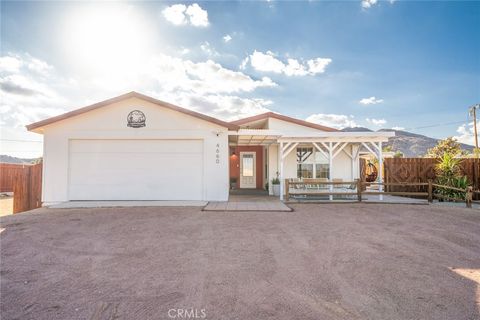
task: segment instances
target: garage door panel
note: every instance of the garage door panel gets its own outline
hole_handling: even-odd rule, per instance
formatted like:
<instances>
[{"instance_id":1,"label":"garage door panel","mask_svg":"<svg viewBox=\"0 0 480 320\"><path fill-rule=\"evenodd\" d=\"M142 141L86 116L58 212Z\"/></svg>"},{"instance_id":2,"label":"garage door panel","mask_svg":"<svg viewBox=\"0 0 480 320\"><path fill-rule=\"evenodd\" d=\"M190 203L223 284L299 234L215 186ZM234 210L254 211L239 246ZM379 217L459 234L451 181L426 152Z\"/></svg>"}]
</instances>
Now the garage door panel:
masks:
<instances>
[{"instance_id":1,"label":"garage door panel","mask_svg":"<svg viewBox=\"0 0 480 320\"><path fill-rule=\"evenodd\" d=\"M203 156L201 140L139 140L71 140L70 156L69 195L70 200L201 200L203 196ZM131 152L137 147L132 147L132 143L142 147L136 152ZM181 148L189 147L189 153L182 149ZM150 152L161 148L162 152ZM87 147L91 142L93 151ZM194 149L201 152L192 152Z\"/></svg>"},{"instance_id":2,"label":"garage door panel","mask_svg":"<svg viewBox=\"0 0 480 320\"><path fill-rule=\"evenodd\" d=\"M96 153L100 152L105 153L116 153L120 152L125 153L202 153L203 151L201 140L178 140L174 139L162 140L131 140L72 140L70 147L70 152L74 153L78 152L83 153Z\"/></svg>"}]
</instances>

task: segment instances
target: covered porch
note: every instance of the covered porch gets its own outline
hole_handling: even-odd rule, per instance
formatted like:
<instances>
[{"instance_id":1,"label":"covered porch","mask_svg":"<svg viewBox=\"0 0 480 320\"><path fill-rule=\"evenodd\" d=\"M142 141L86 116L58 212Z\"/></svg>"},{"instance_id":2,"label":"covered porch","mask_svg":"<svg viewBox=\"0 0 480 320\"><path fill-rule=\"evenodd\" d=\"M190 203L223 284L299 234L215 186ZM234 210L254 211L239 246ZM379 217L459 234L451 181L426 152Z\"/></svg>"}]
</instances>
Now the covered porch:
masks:
<instances>
[{"instance_id":1,"label":"covered porch","mask_svg":"<svg viewBox=\"0 0 480 320\"><path fill-rule=\"evenodd\" d=\"M393 132L329 132L306 136L283 136L278 139L279 180L283 182L280 185L280 198L282 201L285 193L285 179L290 179L294 178L301 179L311 178L320 179L331 182L354 181L364 177L360 177L360 156L365 155L369 155L378 161L378 182L383 182L383 176L381 168L383 167L383 143L387 142L389 137L395 136ZM295 177L288 171L291 164L290 155L293 150L297 150L296 156L297 168L297 176ZM335 187L332 183L329 187L332 193Z\"/></svg>"},{"instance_id":2,"label":"covered porch","mask_svg":"<svg viewBox=\"0 0 480 320\"><path fill-rule=\"evenodd\" d=\"M256 189L267 189L269 194L273 196L272 180L276 179L280 180L280 191L278 195L280 200L284 200L286 179L297 179L301 181L308 179L318 179L331 182L354 181L360 178L360 157L368 156L376 160L378 168L383 168L383 143L387 142L389 137L395 136L393 132L328 132L310 133L306 135L298 135L283 133L266 129L240 129L237 133L232 133L229 140L230 146L230 178L234 171L240 181L255 172L256 178L262 181L263 188L257 182ZM254 147L261 151L261 161L254 161L235 151ZM383 182L382 170L379 169L377 182ZM328 187L333 193L334 184ZM238 183L237 187L242 190L242 184ZM258 170L262 172L260 176Z\"/></svg>"}]
</instances>

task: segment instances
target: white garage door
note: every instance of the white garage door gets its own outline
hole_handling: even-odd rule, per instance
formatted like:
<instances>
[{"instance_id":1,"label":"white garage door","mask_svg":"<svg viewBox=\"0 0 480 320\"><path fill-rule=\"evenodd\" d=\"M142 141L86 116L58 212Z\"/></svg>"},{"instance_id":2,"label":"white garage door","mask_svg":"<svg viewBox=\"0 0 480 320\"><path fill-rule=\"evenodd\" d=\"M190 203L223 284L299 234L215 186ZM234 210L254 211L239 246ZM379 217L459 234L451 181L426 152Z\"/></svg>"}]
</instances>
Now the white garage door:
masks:
<instances>
[{"instance_id":1,"label":"white garage door","mask_svg":"<svg viewBox=\"0 0 480 320\"><path fill-rule=\"evenodd\" d=\"M203 200L203 140L71 140L69 153L69 200Z\"/></svg>"}]
</instances>

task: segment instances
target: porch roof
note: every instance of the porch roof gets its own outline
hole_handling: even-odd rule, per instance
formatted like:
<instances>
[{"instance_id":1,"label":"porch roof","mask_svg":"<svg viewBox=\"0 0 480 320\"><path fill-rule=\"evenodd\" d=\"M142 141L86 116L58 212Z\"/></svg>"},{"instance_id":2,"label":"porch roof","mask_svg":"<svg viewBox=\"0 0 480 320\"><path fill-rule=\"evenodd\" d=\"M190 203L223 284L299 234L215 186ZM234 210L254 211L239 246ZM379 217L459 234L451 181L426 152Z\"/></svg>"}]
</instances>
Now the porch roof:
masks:
<instances>
[{"instance_id":1,"label":"porch roof","mask_svg":"<svg viewBox=\"0 0 480 320\"><path fill-rule=\"evenodd\" d=\"M229 131L229 138L230 142L235 144L242 145L268 145L276 142L282 135L280 132L274 130L266 129L240 129L237 131Z\"/></svg>"},{"instance_id":2,"label":"porch roof","mask_svg":"<svg viewBox=\"0 0 480 320\"><path fill-rule=\"evenodd\" d=\"M385 132L326 132L312 133L307 135L303 133L296 135L289 134L287 135L282 135L279 139L278 137L278 142L388 142L388 138L395 136L395 132Z\"/></svg>"},{"instance_id":3,"label":"porch roof","mask_svg":"<svg viewBox=\"0 0 480 320\"><path fill-rule=\"evenodd\" d=\"M265 129L240 129L237 131L229 131L230 140L232 143L236 143L244 145L266 145L279 142L348 142L357 143L366 142L387 142L389 137L395 136L395 132L323 132L301 133L296 134L291 132L282 132L277 130Z\"/></svg>"}]
</instances>

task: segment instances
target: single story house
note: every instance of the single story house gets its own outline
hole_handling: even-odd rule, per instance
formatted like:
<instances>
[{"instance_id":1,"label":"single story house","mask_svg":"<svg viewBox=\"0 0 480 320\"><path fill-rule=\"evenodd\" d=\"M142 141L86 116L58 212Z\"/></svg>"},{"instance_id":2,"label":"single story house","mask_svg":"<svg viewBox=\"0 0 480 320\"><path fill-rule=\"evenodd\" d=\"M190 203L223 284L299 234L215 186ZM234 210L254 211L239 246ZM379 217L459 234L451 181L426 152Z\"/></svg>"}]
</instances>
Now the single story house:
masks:
<instances>
[{"instance_id":1,"label":"single story house","mask_svg":"<svg viewBox=\"0 0 480 320\"><path fill-rule=\"evenodd\" d=\"M43 191L42 200L45 205L74 200L194 200L223 201L228 200L231 181L239 188L264 189L269 181L277 177L282 181L287 178L318 178L352 180L359 177L359 156L363 153L372 153L382 162L382 143L395 133L388 132L342 132L335 129L270 112L231 122L227 122L167 103L136 92L126 94L35 123L28 125L27 130L44 135L43 180Z\"/></svg>"}]
</instances>

